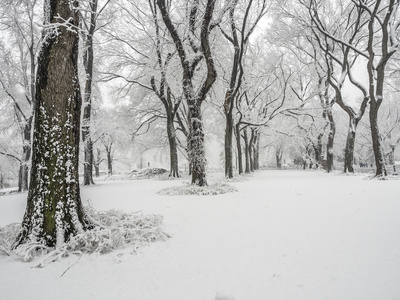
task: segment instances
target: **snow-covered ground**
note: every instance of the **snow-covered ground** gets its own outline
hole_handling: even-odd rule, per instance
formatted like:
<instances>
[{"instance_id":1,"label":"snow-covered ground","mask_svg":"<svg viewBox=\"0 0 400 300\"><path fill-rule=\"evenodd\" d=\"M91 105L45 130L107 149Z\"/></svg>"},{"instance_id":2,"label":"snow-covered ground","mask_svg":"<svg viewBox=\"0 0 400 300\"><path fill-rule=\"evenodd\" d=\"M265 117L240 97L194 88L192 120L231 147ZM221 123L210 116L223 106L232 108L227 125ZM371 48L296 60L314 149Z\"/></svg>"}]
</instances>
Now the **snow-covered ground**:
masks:
<instances>
[{"instance_id":1,"label":"snow-covered ground","mask_svg":"<svg viewBox=\"0 0 400 300\"><path fill-rule=\"evenodd\" d=\"M40 269L32 267L34 263L23 263L11 257L0 256L0 299L58 299L208 300L221 299L252 300L279 299L385 300L400 299L400 180L385 181L365 180L364 175L350 176L310 171L261 171L240 182L229 182L239 191L217 196L167 196L156 194L161 189L182 184L181 180L173 181L141 180L99 182L95 187L82 187L82 198L85 203L88 199L96 210L119 209L129 212L141 211L145 214L164 214L164 230L173 237L165 242L156 242L140 249L139 254L132 254L130 248L104 255L71 256ZM0 196L0 226L21 221L25 208L26 194ZM220 174L209 177L210 182L223 180Z\"/></svg>"}]
</instances>

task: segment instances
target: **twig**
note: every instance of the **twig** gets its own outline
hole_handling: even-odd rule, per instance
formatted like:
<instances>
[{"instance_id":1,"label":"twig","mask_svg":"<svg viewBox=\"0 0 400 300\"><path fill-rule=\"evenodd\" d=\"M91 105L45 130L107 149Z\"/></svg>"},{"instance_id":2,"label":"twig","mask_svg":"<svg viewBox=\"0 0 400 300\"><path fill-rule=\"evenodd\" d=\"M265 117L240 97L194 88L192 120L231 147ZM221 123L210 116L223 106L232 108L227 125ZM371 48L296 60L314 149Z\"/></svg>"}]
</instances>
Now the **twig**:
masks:
<instances>
[{"instance_id":1,"label":"twig","mask_svg":"<svg viewBox=\"0 0 400 300\"><path fill-rule=\"evenodd\" d=\"M79 256L78 260L64 271L61 275L60 278L63 277L64 274L75 265L77 264L83 255L82 255L80 256Z\"/></svg>"}]
</instances>

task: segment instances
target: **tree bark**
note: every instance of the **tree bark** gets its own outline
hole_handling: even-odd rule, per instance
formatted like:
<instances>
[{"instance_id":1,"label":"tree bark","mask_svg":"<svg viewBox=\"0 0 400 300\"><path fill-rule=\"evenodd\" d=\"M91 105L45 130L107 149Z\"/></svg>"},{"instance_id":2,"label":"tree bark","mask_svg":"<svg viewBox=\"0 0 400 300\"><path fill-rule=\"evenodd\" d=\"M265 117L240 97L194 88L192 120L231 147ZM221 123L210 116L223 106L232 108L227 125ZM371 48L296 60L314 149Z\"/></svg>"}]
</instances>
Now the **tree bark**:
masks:
<instances>
[{"instance_id":1,"label":"tree bark","mask_svg":"<svg viewBox=\"0 0 400 300\"><path fill-rule=\"evenodd\" d=\"M254 144L254 140L255 136L254 134L254 130L255 129L251 128L251 133L249 141L248 149L249 163L250 172L253 172L254 170L254 150L253 152Z\"/></svg>"},{"instance_id":2,"label":"tree bark","mask_svg":"<svg viewBox=\"0 0 400 300\"><path fill-rule=\"evenodd\" d=\"M172 177L179 177L178 158L178 157L175 128L174 123L174 119L172 115L171 114L167 114L167 131L169 143L170 151L170 172L169 176Z\"/></svg>"},{"instance_id":3,"label":"tree bark","mask_svg":"<svg viewBox=\"0 0 400 300\"><path fill-rule=\"evenodd\" d=\"M28 120L24 126L23 133L23 152L22 154L20 168L19 173L18 188L18 192L23 192L28 190L29 186L29 166L28 166L31 156L31 137L33 117L32 115Z\"/></svg>"},{"instance_id":4,"label":"tree bark","mask_svg":"<svg viewBox=\"0 0 400 300\"><path fill-rule=\"evenodd\" d=\"M240 131L241 131L240 127L240 123L238 122L236 125L236 131L235 129L236 135L237 150L238 162L238 173L241 174L243 173L243 165L242 154L241 137Z\"/></svg>"},{"instance_id":5,"label":"tree bark","mask_svg":"<svg viewBox=\"0 0 400 300\"><path fill-rule=\"evenodd\" d=\"M317 170L321 165L322 155L322 148L323 146L322 139L324 135L324 132L323 132L319 134L317 138L317 142L316 144L312 141L311 141L314 152L315 166Z\"/></svg>"},{"instance_id":6,"label":"tree bark","mask_svg":"<svg viewBox=\"0 0 400 300\"><path fill-rule=\"evenodd\" d=\"M113 175L112 160L113 162L112 155L112 144L108 145L105 145L106 154L107 158L108 176L112 176Z\"/></svg>"},{"instance_id":7,"label":"tree bark","mask_svg":"<svg viewBox=\"0 0 400 300\"><path fill-rule=\"evenodd\" d=\"M251 172L250 164L249 149L249 143L247 131L247 128L244 128L243 131L243 136L245 144L245 150L244 148L245 154L245 173L248 174Z\"/></svg>"},{"instance_id":8,"label":"tree bark","mask_svg":"<svg viewBox=\"0 0 400 300\"><path fill-rule=\"evenodd\" d=\"M260 131L257 130L255 137L254 150L254 170L259 170L259 158L260 140Z\"/></svg>"},{"instance_id":9,"label":"tree bark","mask_svg":"<svg viewBox=\"0 0 400 300\"><path fill-rule=\"evenodd\" d=\"M230 108L230 111L226 112L226 118L225 139L225 143L224 147L225 149L225 177L228 178L233 178L233 151L232 147L233 127L233 120L232 111ZM228 94L226 97L230 97ZM234 104L229 104L232 105Z\"/></svg>"},{"instance_id":10,"label":"tree bark","mask_svg":"<svg viewBox=\"0 0 400 300\"><path fill-rule=\"evenodd\" d=\"M387 172L384 157L382 145L382 139L379 131L378 122L378 111L379 107L375 101L370 101L369 121L370 119L371 135L374 153L375 162L376 170L376 176L387 176Z\"/></svg>"},{"instance_id":11,"label":"tree bark","mask_svg":"<svg viewBox=\"0 0 400 300\"><path fill-rule=\"evenodd\" d=\"M327 117L330 125L329 130L327 146L327 171L328 173L332 171L333 171L333 149L334 141L336 130L335 123L333 117L332 110L328 108L327 113Z\"/></svg>"},{"instance_id":12,"label":"tree bark","mask_svg":"<svg viewBox=\"0 0 400 300\"><path fill-rule=\"evenodd\" d=\"M276 157L276 164L278 169L282 169L282 158L283 152L281 148L277 148L276 151L275 155Z\"/></svg>"},{"instance_id":13,"label":"tree bark","mask_svg":"<svg viewBox=\"0 0 400 300\"><path fill-rule=\"evenodd\" d=\"M189 110L189 125L190 123L189 141L190 163L192 167L192 184L203 186L207 185L205 166L206 164L204 142L204 136L202 120L200 108L195 106Z\"/></svg>"},{"instance_id":14,"label":"tree bark","mask_svg":"<svg viewBox=\"0 0 400 300\"><path fill-rule=\"evenodd\" d=\"M95 172L95 176L97 179L100 175L100 165L101 161L100 152L101 154L100 149L97 148L96 151L97 149L97 155L96 160L94 164Z\"/></svg>"},{"instance_id":15,"label":"tree bark","mask_svg":"<svg viewBox=\"0 0 400 300\"><path fill-rule=\"evenodd\" d=\"M79 16L75 6L79 3L62 0L55 0L47 3L45 9L49 14L46 21L57 26L49 32L39 56L36 86L36 99L32 164L32 171L26 209L22 224L22 230L14 245L16 247L29 241L39 242L51 247L69 240L70 236L92 227L85 215L80 198L78 168L81 107L82 102L79 85L77 64L78 60L78 34L75 29L79 23ZM57 23L60 19L69 21L61 25Z\"/></svg>"},{"instance_id":16,"label":"tree bark","mask_svg":"<svg viewBox=\"0 0 400 300\"><path fill-rule=\"evenodd\" d=\"M348 132L346 141L344 157L344 171L345 173L349 172L354 173L354 166L353 168L354 160L354 150L356 131L355 117L350 117L349 124Z\"/></svg>"}]
</instances>

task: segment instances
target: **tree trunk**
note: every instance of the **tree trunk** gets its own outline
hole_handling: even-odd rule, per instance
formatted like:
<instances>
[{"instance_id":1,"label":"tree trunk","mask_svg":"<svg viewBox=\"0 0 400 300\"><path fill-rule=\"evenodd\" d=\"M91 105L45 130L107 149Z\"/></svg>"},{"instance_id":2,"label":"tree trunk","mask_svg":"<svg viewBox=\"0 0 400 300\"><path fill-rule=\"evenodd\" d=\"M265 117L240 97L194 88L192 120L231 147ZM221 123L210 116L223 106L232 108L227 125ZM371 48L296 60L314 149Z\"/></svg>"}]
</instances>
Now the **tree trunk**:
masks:
<instances>
[{"instance_id":1,"label":"tree trunk","mask_svg":"<svg viewBox=\"0 0 400 300\"><path fill-rule=\"evenodd\" d=\"M281 147L277 147L275 155L276 157L276 164L278 169L282 169L282 165L283 149Z\"/></svg>"},{"instance_id":2,"label":"tree trunk","mask_svg":"<svg viewBox=\"0 0 400 300\"><path fill-rule=\"evenodd\" d=\"M318 168L320 167L322 158L322 151L323 143L322 139L323 139L324 134L323 132L319 134L317 140L317 145L314 149L315 152L316 166Z\"/></svg>"},{"instance_id":3,"label":"tree trunk","mask_svg":"<svg viewBox=\"0 0 400 300\"><path fill-rule=\"evenodd\" d=\"M82 130L82 137L84 148L84 178L83 185L89 185L94 184L93 177L93 143L91 139L90 126L91 120L92 88L94 55L93 48L93 36L96 28L97 6L98 0L93 0L90 5L91 9L90 15L91 15L89 30L85 37L86 39L84 55L83 59L86 76L83 107Z\"/></svg>"},{"instance_id":4,"label":"tree trunk","mask_svg":"<svg viewBox=\"0 0 400 300\"><path fill-rule=\"evenodd\" d=\"M113 175L112 162L111 146L109 147L104 147L106 148L107 162L108 172L108 176L112 176Z\"/></svg>"},{"instance_id":5,"label":"tree trunk","mask_svg":"<svg viewBox=\"0 0 400 300\"><path fill-rule=\"evenodd\" d=\"M376 170L376 176L387 176L387 172L385 164L383 151L382 146L382 141L378 126L378 111L379 105L378 107L375 101L371 101L370 104L369 118L370 120L371 134L373 146L375 162Z\"/></svg>"},{"instance_id":6,"label":"tree trunk","mask_svg":"<svg viewBox=\"0 0 400 300\"><path fill-rule=\"evenodd\" d=\"M333 151L334 139L336 130L335 123L333 117L332 111L330 108L327 112L327 117L329 121L330 128L328 137L327 148L327 172L329 173L334 170L333 169Z\"/></svg>"},{"instance_id":7,"label":"tree trunk","mask_svg":"<svg viewBox=\"0 0 400 300\"><path fill-rule=\"evenodd\" d=\"M354 150L356 131L356 120L353 116L349 115L350 120L349 121L349 127L346 142L344 158L344 171L345 173L349 172L354 173L354 166L353 168L354 160Z\"/></svg>"},{"instance_id":8,"label":"tree trunk","mask_svg":"<svg viewBox=\"0 0 400 300\"><path fill-rule=\"evenodd\" d=\"M28 185L29 179L29 166L28 166L31 156L31 131L32 127L33 117L30 117L24 126L23 137L23 150L19 172L18 188L18 192L23 192L28 190L29 184Z\"/></svg>"},{"instance_id":9,"label":"tree trunk","mask_svg":"<svg viewBox=\"0 0 400 300\"><path fill-rule=\"evenodd\" d=\"M100 149L97 148L97 156L95 164L94 162L95 172L95 176L97 179L100 175L100 171L99 167L101 162L100 152L101 154Z\"/></svg>"},{"instance_id":10,"label":"tree trunk","mask_svg":"<svg viewBox=\"0 0 400 300\"><path fill-rule=\"evenodd\" d=\"M229 112L224 115L226 115L226 119L225 138L225 177L228 178L233 178L233 151L232 147L233 127L233 120L232 113L228 111ZM225 96L229 98L229 95Z\"/></svg>"},{"instance_id":11,"label":"tree trunk","mask_svg":"<svg viewBox=\"0 0 400 300\"><path fill-rule=\"evenodd\" d=\"M240 123L237 123L236 126L236 131L235 129L236 135L237 150L238 162L238 173L241 174L243 173L243 169L242 152L241 142L240 127Z\"/></svg>"},{"instance_id":12,"label":"tree trunk","mask_svg":"<svg viewBox=\"0 0 400 300\"><path fill-rule=\"evenodd\" d=\"M77 28L79 21L78 11L74 9L77 5L76 1L71 4L69 1L55 0L48 3L44 10L49 12L48 19L44 22L57 23L60 19L70 23L71 27L58 25L55 32L48 34L39 57L36 86L36 99L32 165L31 177L26 210L22 224L22 230L13 247L30 241L39 242L51 247L69 240L71 236L91 227L84 213L80 197L78 169L79 151L79 135L81 111L81 96L79 87L77 62L78 58L78 32L69 28Z\"/></svg>"},{"instance_id":13,"label":"tree trunk","mask_svg":"<svg viewBox=\"0 0 400 300\"><path fill-rule=\"evenodd\" d=\"M192 169L192 184L200 186L206 186L207 184L205 168L206 162L204 144L204 134L203 129L202 118L201 114L200 107L193 105L191 109L189 109L189 122L190 126L189 139L189 144L190 157Z\"/></svg>"},{"instance_id":14,"label":"tree trunk","mask_svg":"<svg viewBox=\"0 0 400 300\"><path fill-rule=\"evenodd\" d=\"M95 166L95 176L97 179L100 175L99 165L97 164L95 164L94 168Z\"/></svg>"},{"instance_id":15,"label":"tree trunk","mask_svg":"<svg viewBox=\"0 0 400 300\"><path fill-rule=\"evenodd\" d=\"M252 127L251 130L251 134L248 147L249 162L250 172L253 172L254 170L254 150L253 152L254 146L254 140L255 136L254 135L254 131Z\"/></svg>"},{"instance_id":16,"label":"tree trunk","mask_svg":"<svg viewBox=\"0 0 400 300\"><path fill-rule=\"evenodd\" d=\"M243 131L243 136L245 144L245 173L248 174L249 174L251 170L250 165L249 148L249 144L247 132L247 128L244 128Z\"/></svg>"},{"instance_id":17,"label":"tree trunk","mask_svg":"<svg viewBox=\"0 0 400 300\"><path fill-rule=\"evenodd\" d=\"M170 151L170 172L169 176L172 177L180 177L179 175L178 160L178 154L177 149L176 136L173 117L171 113L167 114L167 131L169 143Z\"/></svg>"},{"instance_id":18,"label":"tree trunk","mask_svg":"<svg viewBox=\"0 0 400 300\"><path fill-rule=\"evenodd\" d=\"M93 143L89 134L84 140L84 168L83 185L89 185L94 184L93 177ZM84 130L82 128L82 134Z\"/></svg>"},{"instance_id":19,"label":"tree trunk","mask_svg":"<svg viewBox=\"0 0 400 300\"><path fill-rule=\"evenodd\" d=\"M259 159L260 139L260 133L261 132L257 131L255 142L254 149L254 170L259 170Z\"/></svg>"}]
</instances>

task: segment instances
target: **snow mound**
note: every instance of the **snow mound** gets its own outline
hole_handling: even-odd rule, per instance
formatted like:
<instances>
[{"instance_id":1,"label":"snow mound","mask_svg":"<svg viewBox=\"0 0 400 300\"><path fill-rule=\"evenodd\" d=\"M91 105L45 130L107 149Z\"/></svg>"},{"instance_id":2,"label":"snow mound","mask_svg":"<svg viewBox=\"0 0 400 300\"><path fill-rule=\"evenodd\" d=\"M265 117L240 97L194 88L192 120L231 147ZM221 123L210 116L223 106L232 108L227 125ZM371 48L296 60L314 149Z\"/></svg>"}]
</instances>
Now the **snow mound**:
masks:
<instances>
[{"instance_id":1,"label":"snow mound","mask_svg":"<svg viewBox=\"0 0 400 300\"><path fill-rule=\"evenodd\" d=\"M235 299L231 294L224 292L220 292L219 290L216 295L215 300L235 300Z\"/></svg>"},{"instance_id":2,"label":"snow mound","mask_svg":"<svg viewBox=\"0 0 400 300\"><path fill-rule=\"evenodd\" d=\"M229 183L230 182L244 182L249 180L250 179L248 175L249 174L242 174L244 175L240 174L242 175L238 175L232 178L225 178L224 181Z\"/></svg>"},{"instance_id":3,"label":"snow mound","mask_svg":"<svg viewBox=\"0 0 400 300\"><path fill-rule=\"evenodd\" d=\"M192 185L186 182L184 186L165 188L158 192L158 194L163 195L171 196L180 195L216 195L234 192L238 192L236 188L228 184L224 183L215 183L208 186L201 187L196 185Z\"/></svg>"},{"instance_id":4,"label":"snow mound","mask_svg":"<svg viewBox=\"0 0 400 300\"><path fill-rule=\"evenodd\" d=\"M132 179L134 178L139 179L147 179L155 177L155 176L165 174L169 172L165 169L161 168L148 168L146 169L137 170L133 170L127 174L130 176L128 177Z\"/></svg>"},{"instance_id":5,"label":"snow mound","mask_svg":"<svg viewBox=\"0 0 400 300\"><path fill-rule=\"evenodd\" d=\"M165 174L156 175L154 176L154 180L161 181L171 181L178 180L189 179L189 176L180 174L180 177L174 177L169 175L169 173L165 173Z\"/></svg>"},{"instance_id":6,"label":"snow mound","mask_svg":"<svg viewBox=\"0 0 400 300\"><path fill-rule=\"evenodd\" d=\"M371 175L364 178L364 180L384 180L382 181L387 180L400 180L400 178L396 175L380 175L376 176L375 174L373 175Z\"/></svg>"},{"instance_id":7,"label":"snow mound","mask_svg":"<svg viewBox=\"0 0 400 300\"><path fill-rule=\"evenodd\" d=\"M43 256L36 267L43 267L63 257L67 257L71 254L78 254L78 255L95 253L100 254L108 253L128 246L132 247L135 254L138 248L152 242L168 239L170 236L162 230L162 226L163 217L159 215L144 215L136 213L127 213L116 210L111 210L102 212L98 212L89 206L86 210L88 216L96 225L94 229L83 232L74 236L66 243L56 248L51 248L44 245L39 242L33 241L21 245L13 251L10 250L12 244L21 228L20 224L12 224L0 229L0 254L4 253L7 255L15 254L26 262L32 261L36 256Z\"/></svg>"}]
</instances>

